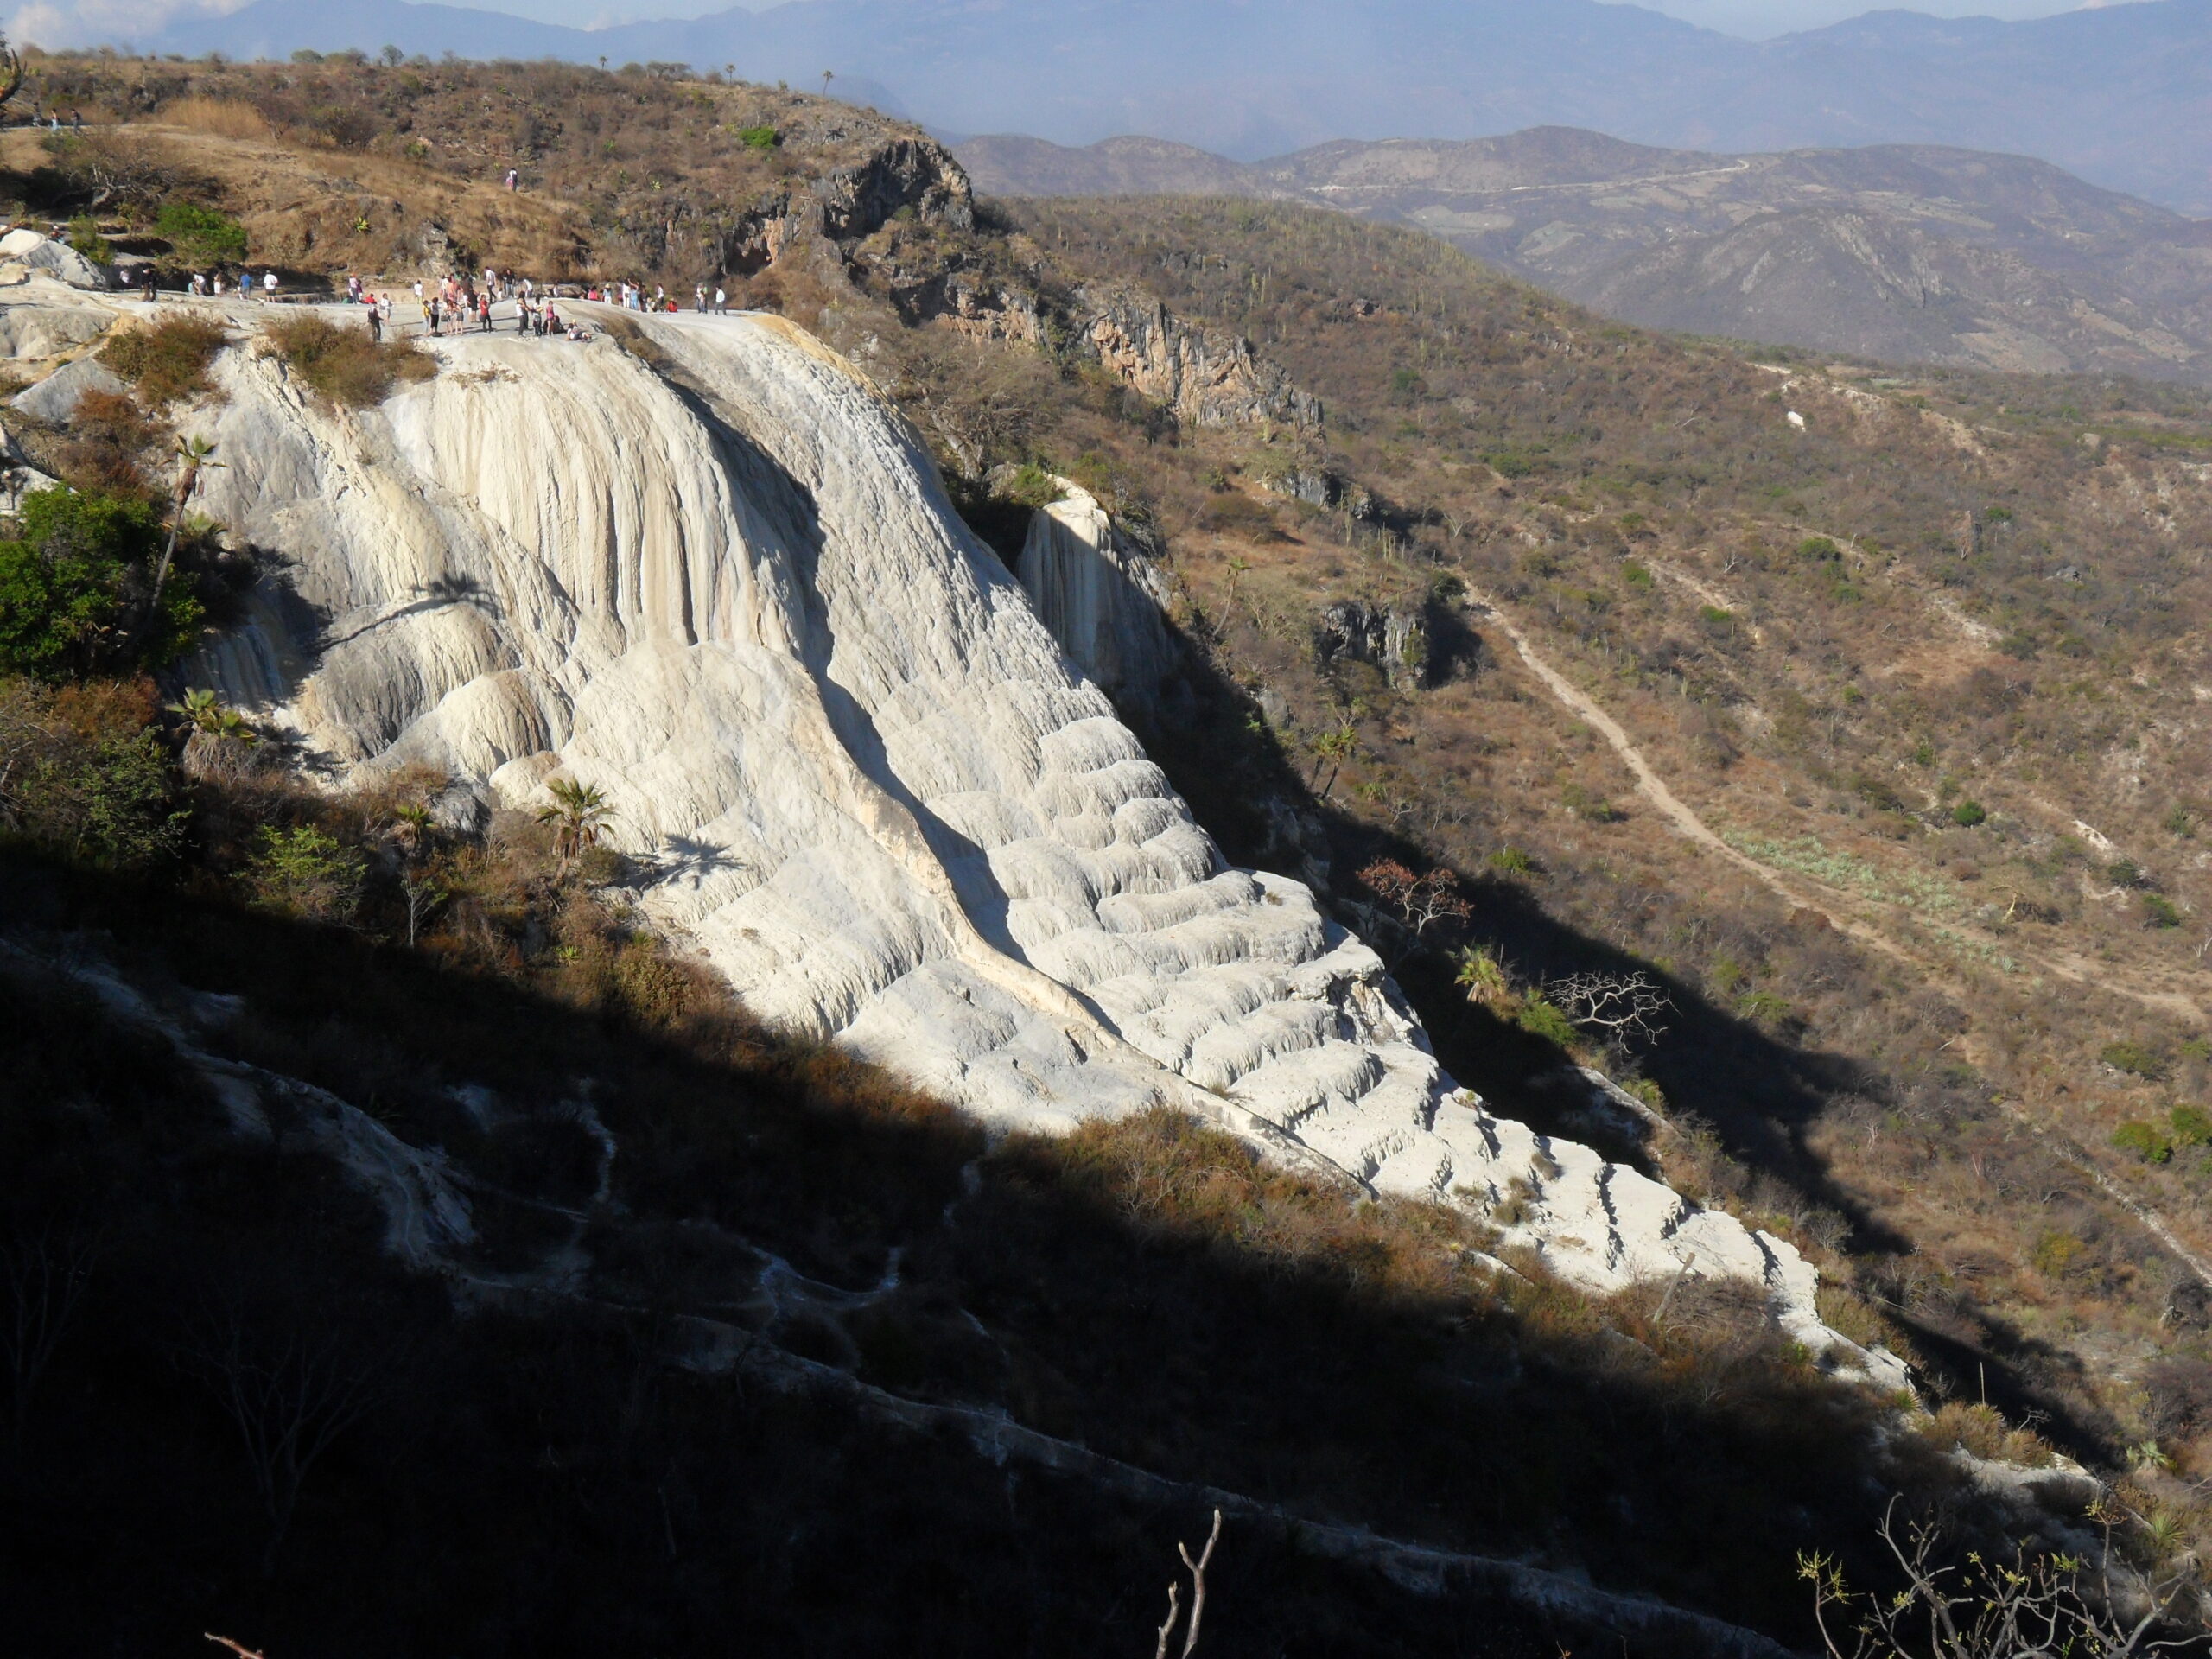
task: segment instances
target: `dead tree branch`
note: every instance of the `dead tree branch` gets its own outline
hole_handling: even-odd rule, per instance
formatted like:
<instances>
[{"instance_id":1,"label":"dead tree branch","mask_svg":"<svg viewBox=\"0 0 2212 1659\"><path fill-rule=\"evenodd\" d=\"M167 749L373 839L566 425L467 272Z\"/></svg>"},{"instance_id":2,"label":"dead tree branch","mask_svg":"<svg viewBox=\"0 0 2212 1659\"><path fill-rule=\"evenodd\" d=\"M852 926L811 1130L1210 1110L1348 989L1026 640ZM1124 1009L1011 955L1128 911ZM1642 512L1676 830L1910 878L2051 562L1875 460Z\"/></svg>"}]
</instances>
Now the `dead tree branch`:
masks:
<instances>
[{"instance_id":1,"label":"dead tree branch","mask_svg":"<svg viewBox=\"0 0 2212 1659\"><path fill-rule=\"evenodd\" d=\"M1190 1659L1198 1642L1206 1595L1205 1574L1223 1529L1223 1513L1217 1509L1213 1511L1211 1529L1204 1548L1194 1560L1185 1544L1178 1541L1177 1553L1192 1580L1192 1594L1188 1621L1180 1652L1181 1659ZM1154 1659L1169 1659L1170 1644L1180 1612L1179 1580L1170 1585L1167 1617L1159 1630Z\"/></svg>"},{"instance_id":2,"label":"dead tree branch","mask_svg":"<svg viewBox=\"0 0 2212 1659\"><path fill-rule=\"evenodd\" d=\"M1547 981L1544 994L1577 1025L1620 1040L1633 1039L1649 1043L1663 1034L1667 1027L1656 1023L1658 1016L1673 1009L1670 995L1642 971L1627 974L1580 973Z\"/></svg>"}]
</instances>

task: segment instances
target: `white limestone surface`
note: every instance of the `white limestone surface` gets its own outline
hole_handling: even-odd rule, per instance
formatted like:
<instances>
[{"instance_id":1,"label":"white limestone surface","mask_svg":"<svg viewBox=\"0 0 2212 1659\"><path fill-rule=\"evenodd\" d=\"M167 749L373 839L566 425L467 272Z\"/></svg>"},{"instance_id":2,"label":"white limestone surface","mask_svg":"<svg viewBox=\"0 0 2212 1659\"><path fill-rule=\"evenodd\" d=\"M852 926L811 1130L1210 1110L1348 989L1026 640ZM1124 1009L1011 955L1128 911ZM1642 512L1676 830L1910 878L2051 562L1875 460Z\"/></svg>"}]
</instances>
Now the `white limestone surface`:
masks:
<instances>
[{"instance_id":1,"label":"white limestone surface","mask_svg":"<svg viewBox=\"0 0 2212 1659\"><path fill-rule=\"evenodd\" d=\"M35 273L43 273L74 289L99 291L111 286L105 272L70 245L28 228L18 228L0 236L0 258L21 264Z\"/></svg>"},{"instance_id":2,"label":"white limestone surface","mask_svg":"<svg viewBox=\"0 0 2212 1659\"><path fill-rule=\"evenodd\" d=\"M1084 674L1114 696L1120 706L1151 705L1158 683L1174 666L1174 653L1163 616L1168 596L1166 581L1150 556L1130 543L1096 498L1070 480L1059 479L1062 498L1034 511L1015 572L1038 616Z\"/></svg>"},{"instance_id":3,"label":"white limestone surface","mask_svg":"<svg viewBox=\"0 0 2212 1659\"><path fill-rule=\"evenodd\" d=\"M251 619L188 665L185 676L293 733L340 783L418 760L449 769L499 804L533 807L556 773L605 791L617 842L658 868L641 901L726 975L748 1007L785 1027L842 1043L1002 1125L1057 1128L1165 1102L1208 1115L1294 1159L1326 1160L1376 1191L1521 1207L1511 1233L1576 1281L1606 1288L1659 1274L1742 1274L1771 1286L1792 1331L1861 1370L1884 1366L1818 1326L1811 1270L1790 1248L1581 1148L1497 1118L1443 1073L1374 951L1325 918L1297 881L1230 868L1095 685L1077 676L1014 582L955 516L918 436L857 371L795 327L771 316L629 318L579 305L651 348L478 336L435 344L442 372L365 412L319 404L268 350L231 349L216 361L220 396L178 421L215 442L226 467L207 476L204 509L285 563L255 594Z\"/></svg>"}]
</instances>

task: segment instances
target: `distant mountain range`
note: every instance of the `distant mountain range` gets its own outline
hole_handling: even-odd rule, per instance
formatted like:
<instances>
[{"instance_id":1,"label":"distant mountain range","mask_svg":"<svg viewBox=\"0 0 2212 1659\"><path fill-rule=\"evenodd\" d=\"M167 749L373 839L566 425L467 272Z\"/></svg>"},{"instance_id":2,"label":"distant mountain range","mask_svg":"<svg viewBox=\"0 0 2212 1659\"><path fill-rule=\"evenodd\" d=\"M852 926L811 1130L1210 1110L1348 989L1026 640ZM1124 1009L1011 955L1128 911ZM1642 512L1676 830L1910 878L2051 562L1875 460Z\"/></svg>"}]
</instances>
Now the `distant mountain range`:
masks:
<instances>
[{"instance_id":1,"label":"distant mountain range","mask_svg":"<svg viewBox=\"0 0 2212 1659\"><path fill-rule=\"evenodd\" d=\"M2110 371L2212 384L2212 221L2191 219L2025 158L1920 144L1739 156L1648 148L1581 130L1542 128L1479 142L1337 142L1251 166L1163 140L1122 137L1077 150L1024 137L971 139L957 149L979 191L1003 194L1230 194L1302 200L1424 228L1492 263L1610 315L1641 324L1896 359L2032 371Z\"/></svg>"},{"instance_id":2,"label":"distant mountain range","mask_svg":"<svg viewBox=\"0 0 2212 1659\"><path fill-rule=\"evenodd\" d=\"M492 12L403 3L352 9L312 0L261 0L226 16L194 18L129 44L143 50L283 57L296 49L397 47L412 54L681 62L809 86L834 69L833 88L953 133L1023 131L1072 145L1141 130L1248 161L1334 138L1375 139L1420 132L1465 138L1547 124L1600 128L1637 142L1714 152L1883 143L1948 144L2037 156L2097 181L2189 213L2212 212L2212 0L2144 0L2024 22L1937 19L1896 10L1759 43L1724 36L1637 7L1574 0L1287 0L1262 8L1247 0L797 0L764 10L581 31Z\"/></svg>"}]
</instances>

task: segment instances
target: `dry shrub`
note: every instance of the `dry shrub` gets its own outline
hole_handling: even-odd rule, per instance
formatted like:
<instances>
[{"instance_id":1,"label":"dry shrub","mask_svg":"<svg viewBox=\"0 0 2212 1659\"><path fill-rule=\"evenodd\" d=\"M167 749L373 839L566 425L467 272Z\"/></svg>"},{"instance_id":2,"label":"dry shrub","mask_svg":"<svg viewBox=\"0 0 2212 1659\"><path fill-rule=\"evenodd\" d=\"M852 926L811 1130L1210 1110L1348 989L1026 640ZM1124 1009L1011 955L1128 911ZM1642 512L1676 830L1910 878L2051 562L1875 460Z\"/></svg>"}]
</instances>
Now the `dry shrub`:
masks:
<instances>
[{"instance_id":1,"label":"dry shrub","mask_svg":"<svg viewBox=\"0 0 2212 1659\"><path fill-rule=\"evenodd\" d=\"M2056 1459L2049 1444L2031 1430L2011 1427L1997 1409L1985 1403L1953 1402L1945 1405L1931 1416L1915 1420L1915 1427L1923 1436L1942 1446L1962 1450L1977 1458L2031 1467L2049 1467Z\"/></svg>"},{"instance_id":2,"label":"dry shrub","mask_svg":"<svg viewBox=\"0 0 2212 1659\"><path fill-rule=\"evenodd\" d=\"M54 456L63 482L79 490L92 489L143 496L149 488L141 461L161 435L155 423L128 395L88 390L79 397L67 441L57 446Z\"/></svg>"},{"instance_id":3,"label":"dry shrub","mask_svg":"<svg viewBox=\"0 0 2212 1659\"><path fill-rule=\"evenodd\" d=\"M275 137L269 121L257 109L242 101L196 96L180 99L165 106L159 114L167 124L219 137L238 139L267 139Z\"/></svg>"},{"instance_id":4,"label":"dry shrub","mask_svg":"<svg viewBox=\"0 0 2212 1659\"><path fill-rule=\"evenodd\" d=\"M208 390L207 369L226 342L226 331L219 321L187 313L164 312L152 326L118 333L101 350L100 361L135 385L148 408L159 409L170 403Z\"/></svg>"},{"instance_id":5,"label":"dry shrub","mask_svg":"<svg viewBox=\"0 0 2212 1659\"><path fill-rule=\"evenodd\" d=\"M420 382L436 373L436 359L410 344L372 340L365 328L335 323L318 315L305 313L271 322L265 331L293 372L321 395L333 402L359 409L381 404L398 382Z\"/></svg>"}]
</instances>

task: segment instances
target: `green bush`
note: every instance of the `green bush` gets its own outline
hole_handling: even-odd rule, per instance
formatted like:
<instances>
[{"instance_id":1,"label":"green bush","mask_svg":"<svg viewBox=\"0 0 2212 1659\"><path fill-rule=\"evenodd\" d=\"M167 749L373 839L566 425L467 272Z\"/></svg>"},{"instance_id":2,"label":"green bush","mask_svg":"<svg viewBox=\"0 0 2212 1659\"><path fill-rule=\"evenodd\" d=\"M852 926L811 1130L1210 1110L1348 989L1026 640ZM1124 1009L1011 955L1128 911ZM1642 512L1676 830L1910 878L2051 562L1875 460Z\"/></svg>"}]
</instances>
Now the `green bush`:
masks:
<instances>
[{"instance_id":1,"label":"green bush","mask_svg":"<svg viewBox=\"0 0 2212 1659\"><path fill-rule=\"evenodd\" d=\"M2164 1058L2152 1050L2131 1039L2120 1039L2107 1044L2099 1052L2101 1063L2120 1071L2149 1079L2163 1077L2166 1069Z\"/></svg>"},{"instance_id":2,"label":"green bush","mask_svg":"<svg viewBox=\"0 0 2212 1659\"><path fill-rule=\"evenodd\" d=\"M780 135L772 125L756 125L741 130L737 135L741 143L755 151L765 152L775 149L781 143Z\"/></svg>"},{"instance_id":3,"label":"green bush","mask_svg":"<svg viewBox=\"0 0 2212 1659\"><path fill-rule=\"evenodd\" d=\"M284 828L264 825L259 832L257 849L247 868L246 880L257 900L269 908L310 920L340 921L350 918L358 902L365 871L364 855L311 824Z\"/></svg>"},{"instance_id":4,"label":"green bush","mask_svg":"<svg viewBox=\"0 0 2212 1659\"><path fill-rule=\"evenodd\" d=\"M2146 1163L2161 1164L2170 1161L2174 1147L2167 1135L2155 1125L2142 1121L2130 1121L2121 1123L2113 1132L2110 1141L2115 1147L2131 1154Z\"/></svg>"},{"instance_id":5,"label":"green bush","mask_svg":"<svg viewBox=\"0 0 2212 1659\"><path fill-rule=\"evenodd\" d=\"M1816 536L1806 538L1799 543L1796 550L1799 556L1821 563L1834 563L1841 561L1841 550L1838 544L1830 537Z\"/></svg>"},{"instance_id":6,"label":"green bush","mask_svg":"<svg viewBox=\"0 0 2212 1659\"><path fill-rule=\"evenodd\" d=\"M1957 825L1970 828L1979 826L1986 822L1987 815L1985 809L1978 802L1969 799L1961 802L1953 809L1950 816Z\"/></svg>"},{"instance_id":7,"label":"green bush","mask_svg":"<svg viewBox=\"0 0 2212 1659\"><path fill-rule=\"evenodd\" d=\"M248 255L248 239L242 224L219 211L187 201L172 201L161 207L155 222L156 232L170 244L180 259L194 266L242 262Z\"/></svg>"},{"instance_id":8,"label":"green bush","mask_svg":"<svg viewBox=\"0 0 2212 1659\"><path fill-rule=\"evenodd\" d=\"M169 664L195 639L203 613L188 584L172 582L161 594L158 614L148 614L163 530L155 508L138 498L96 490L77 492L54 487L31 493L22 504L17 539L0 541L0 671L48 681Z\"/></svg>"},{"instance_id":9,"label":"green bush","mask_svg":"<svg viewBox=\"0 0 2212 1659\"><path fill-rule=\"evenodd\" d=\"M2040 1235L2031 1252L2031 1264L2039 1274L2047 1278L2061 1279L2071 1271L2088 1248L2084 1240L2069 1232L2051 1230Z\"/></svg>"},{"instance_id":10,"label":"green bush","mask_svg":"<svg viewBox=\"0 0 2212 1659\"><path fill-rule=\"evenodd\" d=\"M188 815L174 803L175 777L159 734L143 724L145 709L125 688L100 684L57 694L21 679L0 682L0 745L10 759L0 771L0 833L75 861L107 868L140 868L168 861L181 847Z\"/></svg>"},{"instance_id":11,"label":"green bush","mask_svg":"<svg viewBox=\"0 0 2212 1659\"><path fill-rule=\"evenodd\" d=\"M1534 861L1527 852L1516 847L1507 845L1497 849L1487 856L1486 862L1493 871L1503 875L1524 875L1533 874L1536 868Z\"/></svg>"},{"instance_id":12,"label":"green bush","mask_svg":"<svg viewBox=\"0 0 2212 1659\"><path fill-rule=\"evenodd\" d=\"M103 268L112 266L114 259L113 247L100 232L96 221L90 215L81 215L71 220L68 227L67 245L88 260Z\"/></svg>"},{"instance_id":13,"label":"green bush","mask_svg":"<svg viewBox=\"0 0 2212 1659\"><path fill-rule=\"evenodd\" d=\"M998 493L1001 499L1015 505L1032 509L1039 508L1064 499L1067 493L1057 478L1045 467L1032 461L1016 468Z\"/></svg>"},{"instance_id":14,"label":"green bush","mask_svg":"<svg viewBox=\"0 0 2212 1659\"><path fill-rule=\"evenodd\" d=\"M2169 1115L2173 1142L2177 1147L2185 1148L2212 1144L2212 1116L2196 1105L2182 1104L2172 1108Z\"/></svg>"},{"instance_id":15,"label":"green bush","mask_svg":"<svg viewBox=\"0 0 2212 1659\"><path fill-rule=\"evenodd\" d=\"M1566 1014L1541 995L1533 995L1523 1000L1514 1018L1522 1029L1564 1048L1571 1048L1577 1042L1577 1032Z\"/></svg>"},{"instance_id":16,"label":"green bush","mask_svg":"<svg viewBox=\"0 0 2212 1659\"><path fill-rule=\"evenodd\" d=\"M2182 921L2181 913L2173 903L2160 894L2147 893L2141 895L2140 905L2145 927L2155 929L2168 929L2178 927Z\"/></svg>"}]
</instances>

